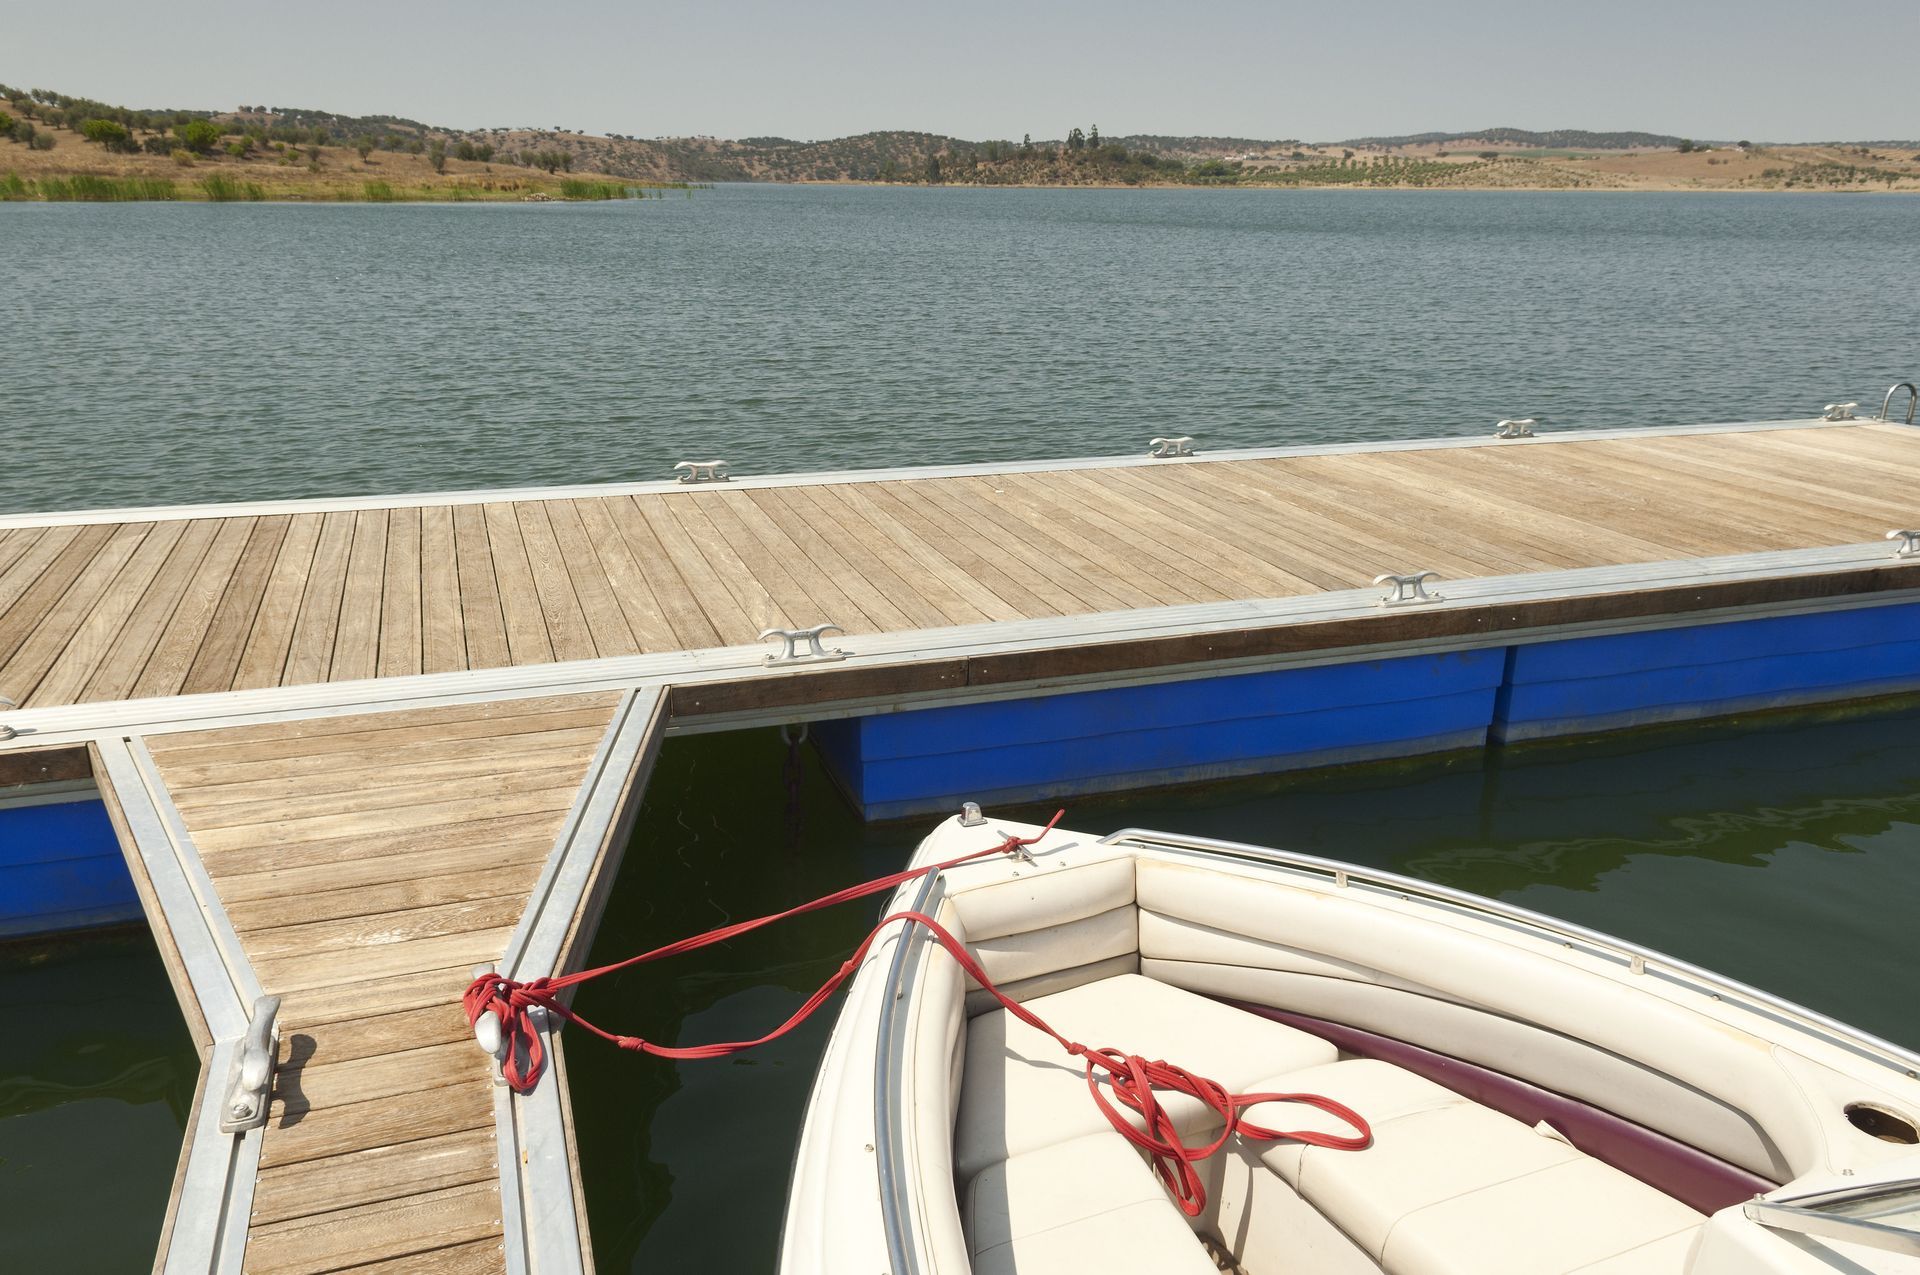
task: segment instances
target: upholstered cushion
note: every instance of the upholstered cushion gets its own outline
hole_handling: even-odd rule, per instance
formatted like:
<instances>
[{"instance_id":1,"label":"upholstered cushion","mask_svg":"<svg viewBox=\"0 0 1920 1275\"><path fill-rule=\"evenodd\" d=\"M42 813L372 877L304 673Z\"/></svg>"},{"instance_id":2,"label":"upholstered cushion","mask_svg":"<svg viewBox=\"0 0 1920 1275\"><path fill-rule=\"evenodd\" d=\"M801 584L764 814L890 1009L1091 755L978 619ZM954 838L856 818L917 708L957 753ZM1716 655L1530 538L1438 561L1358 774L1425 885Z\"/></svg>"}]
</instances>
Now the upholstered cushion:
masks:
<instances>
[{"instance_id":1,"label":"upholstered cushion","mask_svg":"<svg viewBox=\"0 0 1920 1275\"><path fill-rule=\"evenodd\" d=\"M1337 1050L1322 1039L1134 973L1101 980L1026 1002L1027 1007L1069 1039L1093 1047L1115 1047L1179 1065L1240 1092L1259 1078L1333 1062ZM955 1137L955 1167L962 1180L1000 1160L1110 1127L1086 1088L1083 1062L1068 1055L1057 1042L1000 1009L974 1018L968 1024L963 1085ZM1194 1098L1163 1093L1161 1103L1183 1131L1201 1130L1213 1122L1212 1113Z\"/></svg>"},{"instance_id":2,"label":"upholstered cushion","mask_svg":"<svg viewBox=\"0 0 1920 1275\"><path fill-rule=\"evenodd\" d=\"M976 1275L1077 1275L1091 1271L1128 1275L1218 1275L1200 1244L1147 1165L1119 1135L1110 1129L1024 1153L984 1169L966 1186L961 1207Z\"/></svg>"},{"instance_id":3,"label":"upholstered cushion","mask_svg":"<svg viewBox=\"0 0 1920 1275\"><path fill-rule=\"evenodd\" d=\"M1553 1137L1383 1062L1355 1060L1267 1078L1254 1090L1319 1093L1349 1105L1369 1121L1375 1137L1370 1148L1356 1152L1276 1142L1262 1153L1263 1161L1394 1275L1675 1275L1684 1270L1693 1234L1704 1220L1700 1214ZM1247 1118L1271 1128L1345 1131L1342 1123L1312 1107L1269 1102L1250 1109Z\"/></svg>"}]
</instances>

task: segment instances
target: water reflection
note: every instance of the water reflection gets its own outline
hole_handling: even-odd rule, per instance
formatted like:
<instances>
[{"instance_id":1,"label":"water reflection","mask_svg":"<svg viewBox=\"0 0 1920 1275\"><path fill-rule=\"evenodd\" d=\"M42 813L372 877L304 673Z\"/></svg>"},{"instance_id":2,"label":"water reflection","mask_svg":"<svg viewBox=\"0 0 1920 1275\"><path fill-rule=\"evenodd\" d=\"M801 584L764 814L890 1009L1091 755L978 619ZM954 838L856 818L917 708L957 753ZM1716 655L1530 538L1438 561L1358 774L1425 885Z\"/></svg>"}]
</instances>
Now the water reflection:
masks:
<instances>
[{"instance_id":1,"label":"water reflection","mask_svg":"<svg viewBox=\"0 0 1920 1275\"><path fill-rule=\"evenodd\" d=\"M150 1267L195 1091L199 1061L152 938L146 931L132 928L47 944L0 946L0 999L12 1026L0 1035L0 1196L5 1202L6 1270L114 1273Z\"/></svg>"}]
</instances>

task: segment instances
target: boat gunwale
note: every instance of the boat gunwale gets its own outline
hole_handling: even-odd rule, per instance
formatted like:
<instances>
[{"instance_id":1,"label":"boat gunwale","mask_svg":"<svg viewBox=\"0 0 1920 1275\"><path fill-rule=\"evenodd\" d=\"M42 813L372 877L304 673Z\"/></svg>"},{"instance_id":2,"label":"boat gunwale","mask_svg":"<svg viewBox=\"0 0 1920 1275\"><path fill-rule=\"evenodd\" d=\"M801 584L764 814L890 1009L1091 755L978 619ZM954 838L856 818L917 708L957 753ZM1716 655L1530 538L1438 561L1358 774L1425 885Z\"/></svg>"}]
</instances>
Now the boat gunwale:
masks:
<instances>
[{"instance_id":1,"label":"boat gunwale","mask_svg":"<svg viewBox=\"0 0 1920 1275\"><path fill-rule=\"evenodd\" d=\"M1393 872L1276 848L1130 826L1097 839L1097 844L1135 849L1184 852L1213 858L1253 860L1266 867L1303 874L1340 889L1359 887L1395 896L1405 903L1454 911L1571 948L1576 946L1637 976L1649 976L1819 1038L1834 1047L1903 1074L1906 1079L1920 1079L1920 1054L1785 998L1655 949L1522 907L1438 883L1425 882Z\"/></svg>"}]
</instances>

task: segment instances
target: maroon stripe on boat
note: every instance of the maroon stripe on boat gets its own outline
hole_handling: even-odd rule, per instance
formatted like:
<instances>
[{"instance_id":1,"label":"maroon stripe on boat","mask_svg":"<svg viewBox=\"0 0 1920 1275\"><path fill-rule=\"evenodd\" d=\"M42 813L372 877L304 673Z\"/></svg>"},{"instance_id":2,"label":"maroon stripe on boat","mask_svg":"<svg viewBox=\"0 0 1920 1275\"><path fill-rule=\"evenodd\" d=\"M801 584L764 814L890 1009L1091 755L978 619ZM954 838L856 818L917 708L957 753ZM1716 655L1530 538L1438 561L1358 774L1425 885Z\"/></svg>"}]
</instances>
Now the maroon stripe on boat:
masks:
<instances>
[{"instance_id":1,"label":"maroon stripe on boat","mask_svg":"<svg viewBox=\"0 0 1920 1275\"><path fill-rule=\"evenodd\" d=\"M1777 1188L1775 1183L1658 1132L1580 1100L1561 1095L1500 1072L1383 1035L1313 1017L1229 999L1236 1008L1325 1039L1345 1053L1387 1062L1430 1080L1484 1106L1530 1125L1543 1121L1567 1138L1577 1149L1708 1215Z\"/></svg>"}]
</instances>

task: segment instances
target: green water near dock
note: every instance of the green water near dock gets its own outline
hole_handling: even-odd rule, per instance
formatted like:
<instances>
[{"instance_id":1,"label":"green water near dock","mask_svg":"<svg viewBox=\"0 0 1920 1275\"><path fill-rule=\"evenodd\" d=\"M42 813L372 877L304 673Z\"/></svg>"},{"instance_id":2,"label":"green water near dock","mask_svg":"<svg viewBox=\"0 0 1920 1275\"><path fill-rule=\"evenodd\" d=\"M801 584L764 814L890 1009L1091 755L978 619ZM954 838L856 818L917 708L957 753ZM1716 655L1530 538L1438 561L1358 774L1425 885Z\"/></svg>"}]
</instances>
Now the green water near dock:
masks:
<instances>
[{"instance_id":1,"label":"green water near dock","mask_svg":"<svg viewBox=\"0 0 1920 1275\"><path fill-rule=\"evenodd\" d=\"M1355 861L1482 893L1628 938L1785 996L1908 1046L1920 1046L1920 996L1911 987L1920 952L1912 901L1920 897L1920 711L1907 708L1828 721L1761 721L1450 758L1066 803L1070 827L1099 834L1132 824L1254 842ZM773 1270L794 1142L832 1013L771 1047L728 1061L673 1065L620 1052L576 1031L566 1039L596 1264L600 1271ZM606 961L717 925L773 911L899 866L927 823L865 828L808 756L794 802L786 798L786 749L770 731L676 739L665 747L591 959ZM582 989L576 1008L598 1023L670 1044L756 1036L782 1020L868 930L878 903L809 916L673 962L639 968ZM990 813L1042 821L1052 811L1003 809Z\"/></svg>"},{"instance_id":2,"label":"green water near dock","mask_svg":"<svg viewBox=\"0 0 1920 1275\"><path fill-rule=\"evenodd\" d=\"M197 1082L199 1061L151 936L142 929L125 929L47 943L0 946L0 1002L8 1022L0 1037L0 1270L86 1275L145 1271L151 1267Z\"/></svg>"}]
</instances>

